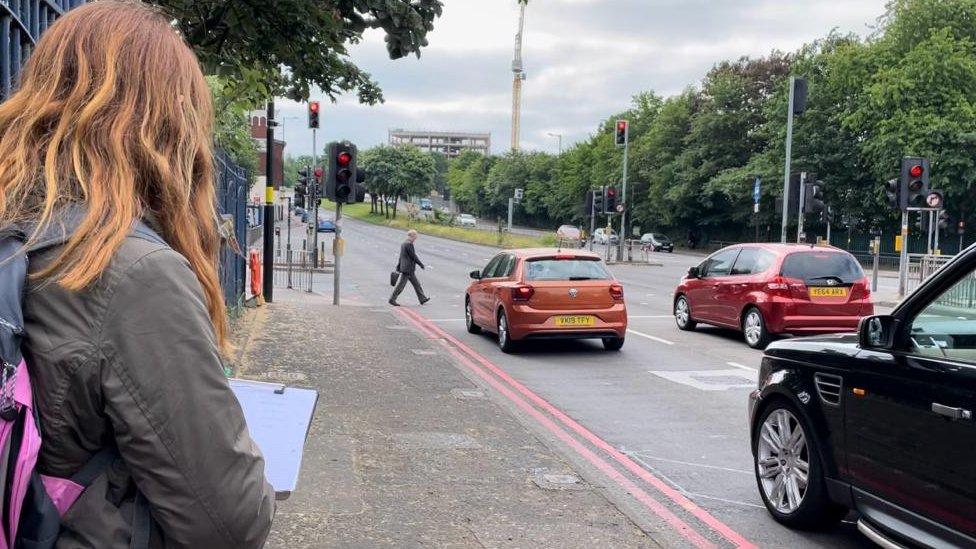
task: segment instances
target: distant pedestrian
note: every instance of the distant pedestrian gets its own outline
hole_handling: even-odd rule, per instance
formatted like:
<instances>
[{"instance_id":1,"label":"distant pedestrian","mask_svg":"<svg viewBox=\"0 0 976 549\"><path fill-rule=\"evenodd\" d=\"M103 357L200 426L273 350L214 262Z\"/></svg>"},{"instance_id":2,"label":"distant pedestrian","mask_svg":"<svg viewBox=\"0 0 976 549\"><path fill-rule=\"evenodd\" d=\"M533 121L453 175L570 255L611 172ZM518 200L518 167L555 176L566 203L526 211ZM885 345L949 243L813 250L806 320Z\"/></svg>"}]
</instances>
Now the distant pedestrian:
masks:
<instances>
[{"instance_id":1,"label":"distant pedestrian","mask_svg":"<svg viewBox=\"0 0 976 549\"><path fill-rule=\"evenodd\" d=\"M400 274L399 280L388 302L394 306L399 306L396 300L404 289L407 282L411 283L417 295L420 304L423 305L431 299L425 295L421 285L416 275L416 268L418 265L421 269L425 269L423 262L417 257L414 246L414 242L417 238L418 234L415 230L409 230L406 239L401 245L397 266L397 270Z\"/></svg>"},{"instance_id":2,"label":"distant pedestrian","mask_svg":"<svg viewBox=\"0 0 976 549\"><path fill-rule=\"evenodd\" d=\"M94 479L72 504L70 491L60 493L70 506L62 516L57 538L29 542L31 547L91 547L118 549L133 547L258 548L266 542L275 508L273 487L265 480L265 461L249 435L243 412L226 379L220 350L228 348L227 320L217 267L220 242L216 224L211 93L198 61L169 18L140 2L107 0L85 4L56 20L36 46L20 78L19 90L0 106L0 226L25 233L30 277L23 295L24 351L43 440L35 469L44 476L68 479L85 469ZM18 516L4 505L3 531ZM0 458L8 479L15 478L5 456Z\"/></svg>"}]
</instances>

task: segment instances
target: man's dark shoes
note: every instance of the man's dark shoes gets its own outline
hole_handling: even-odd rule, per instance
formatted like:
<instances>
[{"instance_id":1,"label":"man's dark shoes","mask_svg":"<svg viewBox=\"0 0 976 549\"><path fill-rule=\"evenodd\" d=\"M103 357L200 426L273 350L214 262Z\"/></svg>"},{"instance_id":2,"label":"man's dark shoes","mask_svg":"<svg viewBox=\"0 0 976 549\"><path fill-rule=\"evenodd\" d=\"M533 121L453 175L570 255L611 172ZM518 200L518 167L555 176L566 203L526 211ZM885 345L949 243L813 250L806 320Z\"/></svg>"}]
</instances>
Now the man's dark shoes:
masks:
<instances>
[{"instance_id":1,"label":"man's dark shoes","mask_svg":"<svg viewBox=\"0 0 976 549\"><path fill-rule=\"evenodd\" d=\"M399 306L399 303L398 303L392 299L388 301L389 304L396 307Z\"/></svg>"},{"instance_id":2,"label":"man's dark shoes","mask_svg":"<svg viewBox=\"0 0 976 549\"><path fill-rule=\"evenodd\" d=\"M423 299L419 301L420 305L423 305L429 301L430 301L431 298L430 297L426 297Z\"/></svg>"}]
</instances>

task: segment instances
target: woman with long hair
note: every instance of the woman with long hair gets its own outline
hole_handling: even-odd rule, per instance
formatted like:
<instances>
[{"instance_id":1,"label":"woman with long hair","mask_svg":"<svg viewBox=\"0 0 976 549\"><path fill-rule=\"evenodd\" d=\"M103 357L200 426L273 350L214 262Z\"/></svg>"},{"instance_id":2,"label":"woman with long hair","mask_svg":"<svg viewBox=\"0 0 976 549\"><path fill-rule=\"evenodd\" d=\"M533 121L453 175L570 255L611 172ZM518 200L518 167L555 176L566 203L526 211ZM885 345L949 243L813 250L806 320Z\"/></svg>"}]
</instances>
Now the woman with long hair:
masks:
<instances>
[{"instance_id":1,"label":"woman with long hair","mask_svg":"<svg viewBox=\"0 0 976 549\"><path fill-rule=\"evenodd\" d=\"M274 494L264 475L264 461L248 433L241 409L224 376L220 351L227 348L227 322L217 270L219 239L216 227L211 96L197 59L165 16L138 2L106 0L79 7L60 18L41 38L23 72L16 93L0 106L0 225L28 227L29 283L23 301L26 335L23 345L33 382L43 442L37 468L44 475L69 478L105 448L117 449L116 457L63 515L58 547L128 548L139 506L148 503L151 519L150 547L244 548L262 546L274 512ZM133 227L148 227L158 238L142 238Z\"/></svg>"}]
</instances>

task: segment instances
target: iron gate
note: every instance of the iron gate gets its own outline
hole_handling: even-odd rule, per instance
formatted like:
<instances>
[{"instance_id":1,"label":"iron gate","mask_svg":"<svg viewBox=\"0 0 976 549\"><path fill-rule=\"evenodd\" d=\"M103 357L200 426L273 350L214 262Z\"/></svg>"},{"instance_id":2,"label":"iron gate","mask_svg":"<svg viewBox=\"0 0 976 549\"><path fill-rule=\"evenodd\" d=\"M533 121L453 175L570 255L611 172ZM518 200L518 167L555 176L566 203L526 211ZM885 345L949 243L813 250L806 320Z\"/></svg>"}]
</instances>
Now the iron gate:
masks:
<instances>
[{"instance_id":1,"label":"iron gate","mask_svg":"<svg viewBox=\"0 0 976 549\"><path fill-rule=\"evenodd\" d=\"M225 297L225 302L228 307L240 305L245 294L247 271L246 258L244 252L247 246L247 218L246 209L250 180L249 173L231 160L226 153L216 150L215 154L217 205L221 218L221 235L224 242L220 254L220 275Z\"/></svg>"},{"instance_id":2,"label":"iron gate","mask_svg":"<svg viewBox=\"0 0 976 549\"><path fill-rule=\"evenodd\" d=\"M22 66L26 61L40 36L59 17L68 10L83 4L86 0L0 0L0 101L9 96Z\"/></svg>"}]
</instances>

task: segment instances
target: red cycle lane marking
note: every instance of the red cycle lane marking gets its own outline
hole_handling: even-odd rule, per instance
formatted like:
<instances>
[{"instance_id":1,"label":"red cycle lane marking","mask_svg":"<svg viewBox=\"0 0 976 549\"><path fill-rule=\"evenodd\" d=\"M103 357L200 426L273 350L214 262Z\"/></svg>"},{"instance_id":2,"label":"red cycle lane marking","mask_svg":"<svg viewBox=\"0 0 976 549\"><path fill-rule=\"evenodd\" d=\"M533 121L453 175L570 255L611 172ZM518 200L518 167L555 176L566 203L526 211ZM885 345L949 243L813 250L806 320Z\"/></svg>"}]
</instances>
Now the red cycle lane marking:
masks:
<instances>
[{"instance_id":1,"label":"red cycle lane marking","mask_svg":"<svg viewBox=\"0 0 976 549\"><path fill-rule=\"evenodd\" d=\"M439 343L461 363L470 369L518 407L532 417L560 440L569 445L572 449L615 482L623 489L673 528L697 547L710 549L716 546L682 520L665 506L631 481L607 462L599 457L537 409L516 394L512 390L475 363L458 349L442 338L438 338ZM402 310L398 310L399 314L425 334L431 334L431 330L426 326L423 320L418 319Z\"/></svg>"},{"instance_id":2,"label":"red cycle lane marking","mask_svg":"<svg viewBox=\"0 0 976 549\"><path fill-rule=\"evenodd\" d=\"M736 546L744 549L758 547L730 527L690 500L680 492L670 486L577 422L550 403L520 383L486 358L415 311L403 310L405 314L411 315L427 326L429 332L433 332L463 351L518 391L597 447L606 452L628 470L653 486L672 501L696 517L724 538Z\"/></svg>"}]
</instances>

